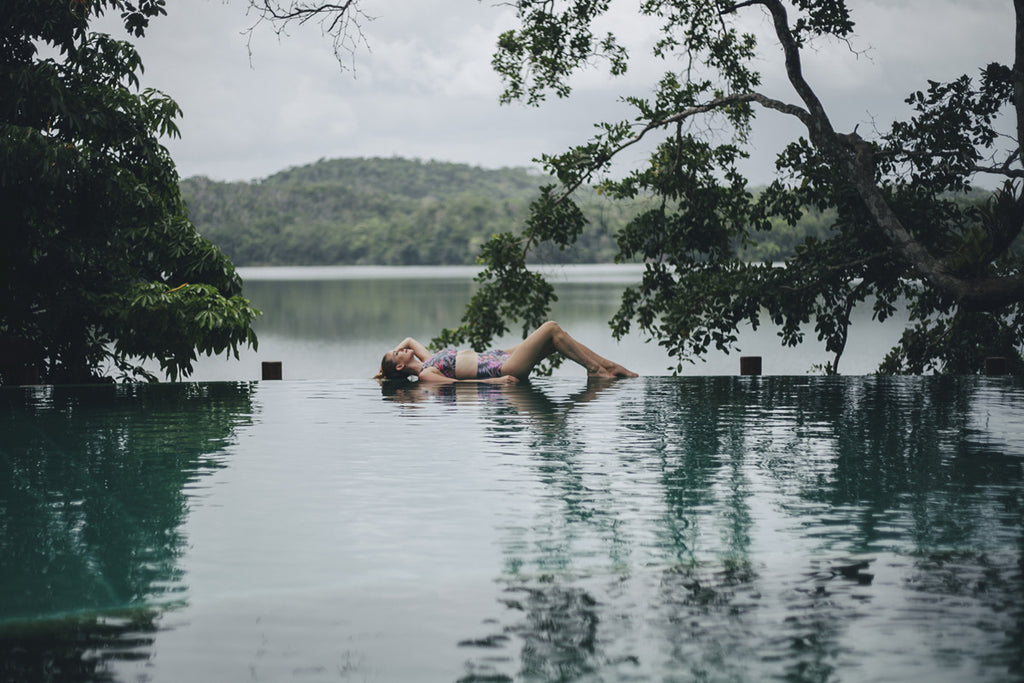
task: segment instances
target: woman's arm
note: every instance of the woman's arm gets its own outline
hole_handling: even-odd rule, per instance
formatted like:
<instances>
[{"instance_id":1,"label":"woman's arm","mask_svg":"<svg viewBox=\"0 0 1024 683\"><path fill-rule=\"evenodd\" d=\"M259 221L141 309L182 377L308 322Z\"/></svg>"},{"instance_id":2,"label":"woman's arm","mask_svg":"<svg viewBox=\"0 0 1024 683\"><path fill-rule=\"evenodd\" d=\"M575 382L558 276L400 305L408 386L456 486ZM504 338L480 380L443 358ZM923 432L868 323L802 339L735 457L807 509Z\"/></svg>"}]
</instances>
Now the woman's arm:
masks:
<instances>
[{"instance_id":1,"label":"woman's arm","mask_svg":"<svg viewBox=\"0 0 1024 683\"><path fill-rule=\"evenodd\" d=\"M511 375L482 379L456 379L447 377L435 368L427 368L418 375L420 381L435 383L482 383L505 384L513 384L519 381L516 377Z\"/></svg>"},{"instance_id":2,"label":"woman's arm","mask_svg":"<svg viewBox=\"0 0 1024 683\"><path fill-rule=\"evenodd\" d=\"M420 382L441 383L452 383L460 380L447 377L434 367L430 367L423 370L419 373L418 378Z\"/></svg>"},{"instance_id":3,"label":"woman's arm","mask_svg":"<svg viewBox=\"0 0 1024 683\"><path fill-rule=\"evenodd\" d=\"M519 382L519 380L516 376L510 375L505 375L497 377L484 379L480 380L466 380L469 381L477 381L482 383L505 384L514 384Z\"/></svg>"},{"instance_id":4,"label":"woman's arm","mask_svg":"<svg viewBox=\"0 0 1024 683\"><path fill-rule=\"evenodd\" d=\"M432 354L427 349L424 345L411 337L408 337L399 344L398 349L407 348L412 349L417 358L422 361L425 361L430 358Z\"/></svg>"}]
</instances>

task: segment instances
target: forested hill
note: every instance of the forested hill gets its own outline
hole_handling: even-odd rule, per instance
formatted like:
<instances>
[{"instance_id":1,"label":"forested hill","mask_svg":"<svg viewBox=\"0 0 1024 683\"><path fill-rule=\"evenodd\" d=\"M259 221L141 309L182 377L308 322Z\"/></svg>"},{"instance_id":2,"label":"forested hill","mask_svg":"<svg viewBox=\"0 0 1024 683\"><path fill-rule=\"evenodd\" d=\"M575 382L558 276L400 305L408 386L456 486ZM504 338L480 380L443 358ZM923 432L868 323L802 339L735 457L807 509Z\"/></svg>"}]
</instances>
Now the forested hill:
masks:
<instances>
[{"instance_id":1,"label":"forested hill","mask_svg":"<svg viewBox=\"0 0 1024 683\"><path fill-rule=\"evenodd\" d=\"M530 205L547 178L524 169L489 170L461 164L391 158L325 160L286 170L255 182L219 182L198 176L181 181L182 191L197 229L221 248L237 266L366 264L381 265L446 265L474 263L482 244L494 233L521 230ZM613 234L638 210L638 206L611 202L590 191L579 202L590 224L572 249L562 253L553 247L534 255L543 262L611 263L617 250ZM827 222L819 215L809 215L795 229L781 223L747 256L754 260L784 258L805 235L825 236Z\"/></svg>"},{"instance_id":2,"label":"forested hill","mask_svg":"<svg viewBox=\"0 0 1024 683\"><path fill-rule=\"evenodd\" d=\"M237 266L269 265L376 264L380 265L473 264L482 244L495 232L519 231L544 177L524 169L489 170L461 164L378 158L324 160L305 166L289 169L255 182L218 182L202 177L187 178L180 183L192 219L201 233L222 248ZM625 211L595 196L585 202L593 230L571 253L550 255L549 260L584 262L612 261L615 251L613 232L626 218Z\"/></svg>"}]
</instances>

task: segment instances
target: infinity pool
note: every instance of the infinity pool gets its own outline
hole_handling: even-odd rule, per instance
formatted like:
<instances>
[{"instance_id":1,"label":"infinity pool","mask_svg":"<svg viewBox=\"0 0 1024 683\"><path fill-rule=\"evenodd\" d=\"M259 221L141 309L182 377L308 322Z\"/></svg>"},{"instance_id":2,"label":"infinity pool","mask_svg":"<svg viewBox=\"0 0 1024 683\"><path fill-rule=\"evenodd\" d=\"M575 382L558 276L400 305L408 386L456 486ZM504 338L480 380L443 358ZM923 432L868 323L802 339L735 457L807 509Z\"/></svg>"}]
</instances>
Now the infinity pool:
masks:
<instances>
[{"instance_id":1,"label":"infinity pool","mask_svg":"<svg viewBox=\"0 0 1024 683\"><path fill-rule=\"evenodd\" d=\"M467 384L430 391L359 380L0 389L0 681L182 681L1003 681L1024 679L1024 384L1011 378L652 378L603 383L557 377L512 387Z\"/></svg>"}]
</instances>

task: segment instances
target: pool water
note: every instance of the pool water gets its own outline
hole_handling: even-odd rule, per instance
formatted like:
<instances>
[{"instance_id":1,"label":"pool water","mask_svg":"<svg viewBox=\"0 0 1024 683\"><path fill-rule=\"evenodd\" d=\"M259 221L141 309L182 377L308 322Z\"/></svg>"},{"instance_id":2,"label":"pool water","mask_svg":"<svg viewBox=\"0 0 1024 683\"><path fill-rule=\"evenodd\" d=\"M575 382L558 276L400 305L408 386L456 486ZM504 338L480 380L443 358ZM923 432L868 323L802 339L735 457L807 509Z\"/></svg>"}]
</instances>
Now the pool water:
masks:
<instances>
[{"instance_id":1,"label":"pool water","mask_svg":"<svg viewBox=\"0 0 1024 683\"><path fill-rule=\"evenodd\" d=\"M0 681L749 681L1003 681L1024 679L1024 384L1017 378L648 377L609 382L554 377L512 387L468 384L426 390L362 380L170 384L142 386L0 388Z\"/></svg>"}]
</instances>

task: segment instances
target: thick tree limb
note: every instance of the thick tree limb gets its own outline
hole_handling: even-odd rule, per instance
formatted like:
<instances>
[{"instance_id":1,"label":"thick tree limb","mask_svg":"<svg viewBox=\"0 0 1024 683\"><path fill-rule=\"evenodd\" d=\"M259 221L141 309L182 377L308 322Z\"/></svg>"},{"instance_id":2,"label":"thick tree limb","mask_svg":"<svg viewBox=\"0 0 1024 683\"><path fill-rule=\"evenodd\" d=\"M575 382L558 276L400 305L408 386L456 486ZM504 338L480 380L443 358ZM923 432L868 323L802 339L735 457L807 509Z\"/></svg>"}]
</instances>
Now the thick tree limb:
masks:
<instances>
[{"instance_id":1,"label":"thick tree limb","mask_svg":"<svg viewBox=\"0 0 1024 683\"><path fill-rule=\"evenodd\" d=\"M750 4L761 4L770 12L777 36L783 48L788 79L808 109L809 120L805 120L811 142L821 151L847 167L850 180L877 224L903 256L924 277L940 290L955 298L964 308L978 310L993 310L1024 299L1024 273L1011 276L969 279L956 276L946 262L932 254L906 230L877 186L872 146L855 134L841 135L836 133L820 101L803 76L798 45L789 27L786 11L780 0L752 0ZM1015 0L1017 19L1014 99L1017 106L1018 140L1024 139L1024 0Z\"/></svg>"},{"instance_id":2,"label":"thick tree limb","mask_svg":"<svg viewBox=\"0 0 1024 683\"><path fill-rule=\"evenodd\" d=\"M1001 175L1010 178L1024 178L1024 169L1014 169L1003 166L997 167L990 167L975 165L972 169L979 173L984 173L988 174Z\"/></svg>"},{"instance_id":3,"label":"thick tree limb","mask_svg":"<svg viewBox=\"0 0 1024 683\"><path fill-rule=\"evenodd\" d=\"M1016 125L1018 149L1018 157L1024 157L1020 149L1020 145L1024 144L1024 64L1022 60L1024 56L1024 0L1014 0L1015 20L1015 61L1011 71L1011 76L1013 87L1013 102L1016 114Z\"/></svg>"}]
</instances>

